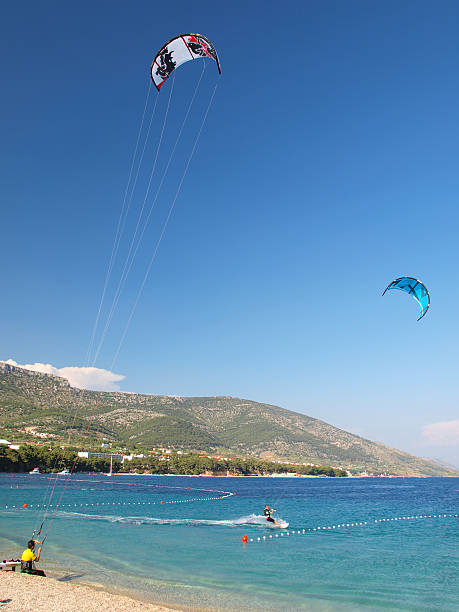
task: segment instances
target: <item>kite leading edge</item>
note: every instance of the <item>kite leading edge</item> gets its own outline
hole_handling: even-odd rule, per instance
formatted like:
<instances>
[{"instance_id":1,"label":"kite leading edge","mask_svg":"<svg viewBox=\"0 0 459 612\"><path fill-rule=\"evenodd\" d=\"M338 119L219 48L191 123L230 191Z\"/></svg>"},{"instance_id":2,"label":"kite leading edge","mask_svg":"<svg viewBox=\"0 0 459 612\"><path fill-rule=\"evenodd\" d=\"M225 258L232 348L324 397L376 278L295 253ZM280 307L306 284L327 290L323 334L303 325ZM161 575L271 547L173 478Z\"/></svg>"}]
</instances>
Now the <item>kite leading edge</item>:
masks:
<instances>
[{"instance_id":1,"label":"kite leading edge","mask_svg":"<svg viewBox=\"0 0 459 612\"><path fill-rule=\"evenodd\" d=\"M187 33L175 37L166 43L159 51L156 55L151 65L151 78L158 91L176 68L186 62L195 59L208 57L216 62L219 73L221 74L221 66L217 54L213 45L205 36L194 33Z\"/></svg>"}]
</instances>

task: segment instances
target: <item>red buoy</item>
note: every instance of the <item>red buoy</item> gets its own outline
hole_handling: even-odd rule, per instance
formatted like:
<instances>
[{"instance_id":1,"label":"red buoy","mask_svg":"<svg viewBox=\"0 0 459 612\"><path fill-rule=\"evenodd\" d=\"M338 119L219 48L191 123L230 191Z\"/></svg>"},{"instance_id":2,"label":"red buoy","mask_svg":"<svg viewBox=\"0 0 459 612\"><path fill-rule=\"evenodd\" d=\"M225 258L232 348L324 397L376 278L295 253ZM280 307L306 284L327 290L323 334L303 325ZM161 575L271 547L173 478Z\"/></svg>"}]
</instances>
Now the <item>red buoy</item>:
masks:
<instances>
[{"instance_id":1,"label":"red buoy","mask_svg":"<svg viewBox=\"0 0 459 612\"><path fill-rule=\"evenodd\" d=\"M247 535L243 535L242 540L243 543L246 543L248 539L248 536Z\"/></svg>"}]
</instances>

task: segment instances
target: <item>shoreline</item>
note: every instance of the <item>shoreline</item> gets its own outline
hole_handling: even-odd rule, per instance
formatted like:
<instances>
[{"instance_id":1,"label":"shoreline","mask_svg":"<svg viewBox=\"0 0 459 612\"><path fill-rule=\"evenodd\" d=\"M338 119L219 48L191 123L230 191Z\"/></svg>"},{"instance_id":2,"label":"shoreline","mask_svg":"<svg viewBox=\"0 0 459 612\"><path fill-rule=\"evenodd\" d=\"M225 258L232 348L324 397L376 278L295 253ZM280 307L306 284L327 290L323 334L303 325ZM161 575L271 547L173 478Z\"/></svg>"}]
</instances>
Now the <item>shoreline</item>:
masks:
<instances>
[{"instance_id":1,"label":"shoreline","mask_svg":"<svg viewBox=\"0 0 459 612\"><path fill-rule=\"evenodd\" d=\"M76 581L70 576L57 577L52 571L46 578L25 574L18 571L0 571L0 601L3 609L13 612L21 612L32 609L37 611L58 612L79 612L83 609L87 612L97 612L103 609L122 610L128 612L135 611L140 609L152 612L178 612L193 609L182 607L172 607L166 604L149 602L145 600L134 598L133 593L123 589L111 589L103 585Z\"/></svg>"},{"instance_id":2,"label":"shoreline","mask_svg":"<svg viewBox=\"0 0 459 612\"><path fill-rule=\"evenodd\" d=\"M45 571L46 577L35 576L23 573L17 567L15 571L0 569L0 609L12 612L24 612L31 609L41 612L99 612L104 609L131 612L141 609L153 612L217 612L222 611L231 612L234 608L225 606L221 608L215 605L213 595L201 597L199 585L187 584L168 580L147 589L143 589L144 576L125 584L116 581L116 573L107 581L100 580L98 573L101 568L92 562L76 557L70 557L67 563L57 559L41 560L36 567ZM3 544L2 559L17 557L17 550L22 547L14 540L0 538L0 548ZM111 572L102 571L102 575L107 578ZM171 593L176 593L171 602L168 598Z\"/></svg>"},{"instance_id":3,"label":"shoreline","mask_svg":"<svg viewBox=\"0 0 459 612\"><path fill-rule=\"evenodd\" d=\"M365 475L339 476L317 475L302 474L288 475L280 473L260 475L228 474L183 474L169 473L171 474L148 472L137 473L129 472L114 472L110 475L104 472L73 472L72 475L114 476L143 476L189 478L241 478L245 479L274 478L301 479L321 479L344 480L373 479L389 479L412 478L426 479L431 478L458 478L459 475L445 475L441 476L423 475ZM31 473L27 471L22 472L2 472L3 474L12 475L26 475ZM60 474L55 472L41 472L36 476L55 476Z\"/></svg>"},{"instance_id":4,"label":"shoreline","mask_svg":"<svg viewBox=\"0 0 459 612\"><path fill-rule=\"evenodd\" d=\"M105 609L118 610L129 612L140 609L152 612L209 612L213 608L185 603L168 603L165 599L160 587L147 592L134 586L118 585L112 581L102 582L97 577L98 568L91 563L77 558L70 559L68 564L52 558L37 563L37 568L45 571L46 577L35 576L23 573L17 567L15 571L0 569L0 609L12 612L23 612L27 610L57 612L95 612ZM3 545L2 558L13 558L21 547L15 539L0 539L0 546Z\"/></svg>"}]
</instances>

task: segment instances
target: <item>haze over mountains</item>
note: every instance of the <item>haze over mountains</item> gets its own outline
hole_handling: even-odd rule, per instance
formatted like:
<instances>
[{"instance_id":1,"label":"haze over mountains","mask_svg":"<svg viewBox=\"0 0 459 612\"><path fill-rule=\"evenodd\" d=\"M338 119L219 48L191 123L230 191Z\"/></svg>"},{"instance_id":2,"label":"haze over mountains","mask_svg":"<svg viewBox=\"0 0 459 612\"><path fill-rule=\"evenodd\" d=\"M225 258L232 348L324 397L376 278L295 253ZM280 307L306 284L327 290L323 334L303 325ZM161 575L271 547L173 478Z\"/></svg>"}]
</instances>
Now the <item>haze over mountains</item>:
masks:
<instances>
[{"instance_id":1,"label":"haze over mountains","mask_svg":"<svg viewBox=\"0 0 459 612\"><path fill-rule=\"evenodd\" d=\"M0 362L0 437L32 442L42 439L57 442L70 440L73 445L98 444L104 441L130 449L135 447L172 446L178 448L241 456L254 456L265 459L324 464L345 468L353 472L387 473L411 476L458 476L459 472L453 468L400 451L344 431L317 419L275 406L233 397L176 397L117 392L88 391L71 387L65 378L34 372ZM89 434L84 437L89 424Z\"/></svg>"}]
</instances>

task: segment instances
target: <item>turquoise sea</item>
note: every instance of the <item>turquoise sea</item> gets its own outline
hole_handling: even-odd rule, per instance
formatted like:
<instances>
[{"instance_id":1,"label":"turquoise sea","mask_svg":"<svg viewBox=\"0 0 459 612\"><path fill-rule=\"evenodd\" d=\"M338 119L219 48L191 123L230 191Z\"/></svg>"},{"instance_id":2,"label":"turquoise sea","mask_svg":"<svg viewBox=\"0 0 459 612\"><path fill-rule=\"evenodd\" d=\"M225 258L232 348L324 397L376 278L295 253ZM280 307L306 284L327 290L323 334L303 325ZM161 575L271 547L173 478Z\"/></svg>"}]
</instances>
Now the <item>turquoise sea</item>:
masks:
<instances>
[{"instance_id":1,"label":"turquoise sea","mask_svg":"<svg viewBox=\"0 0 459 612\"><path fill-rule=\"evenodd\" d=\"M46 503L54 484L53 500L39 540L48 532L40 567L64 580L77 580L130 591L139 599L161 602L190 609L247 610L373 611L378 610L458 612L459 608L459 478L373 478L363 479L209 478L201 477L72 475L65 490L66 476L0 474L0 560L20 555L27 541L43 519L41 504ZM270 529L261 515L266 502L278 510L276 515L290 522L288 530ZM61 505L54 515L55 506L62 494ZM249 539L246 545L241 542L244 535ZM237 493L228 497L224 492Z\"/></svg>"}]
</instances>

